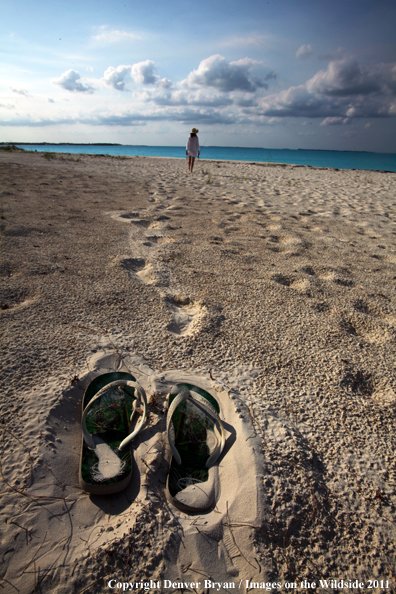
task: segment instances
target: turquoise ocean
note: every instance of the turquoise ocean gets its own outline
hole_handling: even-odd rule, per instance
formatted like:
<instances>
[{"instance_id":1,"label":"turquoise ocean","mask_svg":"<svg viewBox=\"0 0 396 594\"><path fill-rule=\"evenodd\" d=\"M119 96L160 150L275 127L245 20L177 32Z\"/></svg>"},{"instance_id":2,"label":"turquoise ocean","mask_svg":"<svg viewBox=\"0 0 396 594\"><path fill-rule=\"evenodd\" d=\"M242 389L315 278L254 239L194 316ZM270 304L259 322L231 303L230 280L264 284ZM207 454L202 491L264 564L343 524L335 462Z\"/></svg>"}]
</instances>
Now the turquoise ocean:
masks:
<instances>
[{"instance_id":1,"label":"turquoise ocean","mask_svg":"<svg viewBox=\"0 0 396 594\"><path fill-rule=\"evenodd\" d=\"M201 151L201 159L214 160L262 162L294 164L295 165L341 169L366 170L396 172L396 153L378 153L297 149L299 150L234 147L222 147L202 146ZM159 146L117 145L72 145L68 144L62 145L33 145L17 144L17 146L26 150L35 150L45 152L53 152L77 154L99 154L117 156L135 156L144 157L153 156L162 157L185 158L185 147Z\"/></svg>"}]
</instances>

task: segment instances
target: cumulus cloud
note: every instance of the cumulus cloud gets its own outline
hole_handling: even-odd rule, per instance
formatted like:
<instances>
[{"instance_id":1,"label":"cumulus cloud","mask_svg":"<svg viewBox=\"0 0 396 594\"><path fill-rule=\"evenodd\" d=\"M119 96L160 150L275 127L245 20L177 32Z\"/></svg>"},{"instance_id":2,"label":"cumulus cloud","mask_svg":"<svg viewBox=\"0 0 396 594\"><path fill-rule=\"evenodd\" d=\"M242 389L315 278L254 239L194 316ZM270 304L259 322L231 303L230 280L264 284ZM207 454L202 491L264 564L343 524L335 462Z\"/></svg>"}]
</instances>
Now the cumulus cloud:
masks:
<instances>
[{"instance_id":1,"label":"cumulus cloud","mask_svg":"<svg viewBox=\"0 0 396 594\"><path fill-rule=\"evenodd\" d=\"M128 65L121 65L115 68L111 67L107 68L102 79L106 85L111 87L119 91L125 91L125 79L130 76L132 66Z\"/></svg>"},{"instance_id":2,"label":"cumulus cloud","mask_svg":"<svg viewBox=\"0 0 396 594\"><path fill-rule=\"evenodd\" d=\"M171 92L163 92L158 89L146 93L141 97L147 102L152 102L157 105L166 106L189 106L212 107L217 108L232 105L234 100L227 94L214 93L207 90L178 90Z\"/></svg>"},{"instance_id":3,"label":"cumulus cloud","mask_svg":"<svg viewBox=\"0 0 396 594\"><path fill-rule=\"evenodd\" d=\"M141 36L135 33L113 29L110 29L106 26L100 27L100 32L92 37L95 41L107 44L111 44L118 43L125 41L135 41L141 39Z\"/></svg>"},{"instance_id":4,"label":"cumulus cloud","mask_svg":"<svg viewBox=\"0 0 396 594\"><path fill-rule=\"evenodd\" d=\"M257 78L249 78L251 69L262 64L254 59L246 58L232 62L227 62L223 56L219 55L214 55L201 62L197 70L192 71L184 81L182 81L181 85L188 88L200 87L211 87L223 92L228 92L238 90L253 92L258 88L268 88L267 84Z\"/></svg>"},{"instance_id":5,"label":"cumulus cloud","mask_svg":"<svg viewBox=\"0 0 396 594\"><path fill-rule=\"evenodd\" d=\"M350 57L332 61L303 84L270 94L263 92L267 87L265 82L276 78L276 72L272 71L260 78L255 78L251 71L261 64L250 58L229 62L219 54L206 59L182 81L173 85L169 79L158 77L154 61L148 60L134 64L107 68L101 82L118 91L125 91L127 81L132 81L134 88L130 96L135 109L130 109L131 101L126 109L120 105L113 108L106 102L101 109L98 104L90 106L90 112L69 115L71 121L101 126L141 126L148 122L181 122L187 125L191 120L196 124L246 125L276 125L286 117L300 118L305 126L313 118L319 118L322 127L349 124L356 118L372 118L396 116L396 64L363 64ZM87 81L81 79L78 72L69 70L53 82L70 91L93 92ZM40 125L66 123L66 120L51 121L45 113ZM27 114L24 125L36 125L34 118ZM17 113L16 123L11 125L22 125L22 118Z\"/></svg>"},{"instance_id":6,"label":"cumulus cloud","mask_svg":"<svg viewBox=\"0 0 396 594\"><path fill-rule=\"evenodd\" d=\"M164 90L172 88L172 82L166 78L161 79L158 75L154 73L156 68L154 62L149 60L131 65L121 65L115 68L114 67L110 67L105 71L103 80L105 84L119 91L125 91L126 87L125 86L128 78L132 78L135 83L143 85L153 85Z\"/></svg>"},{"instance_id":7,"label":"cumulus cloud","mask_svg":"<svg viewBox=\"0 0 396 594\"><path fill-rule=\"evenodd\" d=\"M297 50L296 55L297 58L309 58L313 53L313 49L311 45L309 44L305 45L303 45Z\"/></svg>"},{"instance_id":8,"label":"cumulus cloud","mask_svg":"<svg viewBox=\"0 0 396 594\"><path fill-rule=\"evenodd\" d=\"M156 84L157 84L157 87L165 89L168 89L172 87L173 86L171 81L169 79L163 78L164 79L159 79Z\"/></svg>"},{"instance_id":9,"label":"cumulus cloud","mask_svg":"<svg viewBox=\"0 0 396 594\"><path fill-rule=\"evenodd\" d=\"M155 66L154 62L150 60L147 60L142 62L137 63L132 66L131 73L133 78L136 83L145 85L156 84L160 77L154 74Z\"/></svg>"},{"instance_id":10,"label":"cumulus cloud","mask_svg":"<svg viewBox=\"0 0 396 594\"><path fill-rule=\"evenodd\" d=\"M93 93L93 89L91 86L82 83L80 75L76 70L70 69L63 74L57 79L53 79L53 83L69 91L74 92L78 92Z\"/></svg>"}]
</instances>

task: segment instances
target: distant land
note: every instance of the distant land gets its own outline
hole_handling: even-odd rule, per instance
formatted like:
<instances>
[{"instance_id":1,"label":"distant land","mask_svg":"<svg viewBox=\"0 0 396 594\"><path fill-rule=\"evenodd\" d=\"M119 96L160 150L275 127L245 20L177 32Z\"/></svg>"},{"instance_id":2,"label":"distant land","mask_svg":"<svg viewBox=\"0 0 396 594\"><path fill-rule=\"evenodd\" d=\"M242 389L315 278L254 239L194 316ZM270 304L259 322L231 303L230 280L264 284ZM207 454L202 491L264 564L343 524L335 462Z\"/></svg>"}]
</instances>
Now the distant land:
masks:
<instances>
[{"instance_id":1,"label":"distant land","mask_svg":"<svg viewBox=\"0 0 396 594\"><path fill-rule=\"evenodd\" d=\"M119 143L68 143L66 142L62 143L40 142L13 142L0 142L0 145L24 145L47 146L123 146ZM145 145L134 145L137 146L147 146Z\"/></svg>"},{"instance_id":2,"label":"distant land","mask_svg":"<svg viewBox=\"0 0 396 594\"><path fill-rule=\"evenodd\" d=\"M345 150L325 149L310 149L304 148L306 149L300 148L296 149L299 150L318 152L347 152L345 153L351 152L356 153L354 152L365 153L370 153L370 151L359 151ZM382 153L376 153L378 154L382 154ZM387 154L388 153L384 153L383 154Z\"/></svg>"}]
</instances>

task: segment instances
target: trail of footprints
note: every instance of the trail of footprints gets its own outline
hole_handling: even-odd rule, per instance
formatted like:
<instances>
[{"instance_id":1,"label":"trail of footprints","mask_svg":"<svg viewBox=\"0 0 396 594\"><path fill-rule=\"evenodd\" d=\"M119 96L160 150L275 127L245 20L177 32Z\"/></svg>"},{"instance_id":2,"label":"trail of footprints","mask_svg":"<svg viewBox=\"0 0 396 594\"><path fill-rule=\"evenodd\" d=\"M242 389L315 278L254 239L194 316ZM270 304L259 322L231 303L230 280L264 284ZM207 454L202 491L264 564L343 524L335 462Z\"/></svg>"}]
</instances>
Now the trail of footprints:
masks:
<instances>
[{"instance_id":1,"label":"trail of footprints","mask_svg":"<svg viewBox=\"0 0 396 594\"><path fill-rule=\"evenodd\" d=\"M157 207L146 212L114 213L110 216L117 220L130 223L132 227L131 232L131 245L133 253L140 256L135 258L123 257L118 259L122 268L130 274L136 276L147 285L153 285L159 292L163 300L163 304L170 314L171 319L166 328L169 333L175 337L182 337L190 335L199 328L200 322L207 313L205 306L192 297L177 293L177 288L173 285L170 270L163 264L163 247L173 243L173 238L167 235L168 230L172 228L170 216L161 213L163 206L161 201ZM182 208L176 204L170 204L166 210L176 212ZM159 200L154 198L153 202Z\"/></svg>"}]
</instances>

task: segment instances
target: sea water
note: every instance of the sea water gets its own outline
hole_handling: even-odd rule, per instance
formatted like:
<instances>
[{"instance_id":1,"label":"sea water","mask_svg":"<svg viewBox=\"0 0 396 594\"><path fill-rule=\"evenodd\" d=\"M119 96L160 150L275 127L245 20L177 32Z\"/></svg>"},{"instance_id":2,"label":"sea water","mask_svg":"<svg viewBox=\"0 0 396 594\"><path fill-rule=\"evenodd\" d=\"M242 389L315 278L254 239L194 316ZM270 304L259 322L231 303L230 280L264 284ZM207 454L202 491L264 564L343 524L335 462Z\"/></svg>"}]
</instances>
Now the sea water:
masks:
<instances>
[{"instance_id":1,"label":"sea water","mask_svg":"<svg viewBox=\"0 0 396 594\"><path fill-rule=\"evenodd\" d=\"M371 170L396 172L396 153L381 153L298 149L298 150L262 148L228 147L219 147L203 146L201 150L201 159L214 160L226 160L293 164L295 165L341 169ZM100 154L116 156L135 156L144 157L153 156L162 157L185 158L185 147L132 145L79 145L64 144L50 145L17 144L17 146L26 150L35 150L45 152L56 152L78 154Z\"/></svg>"}]
</instances>

